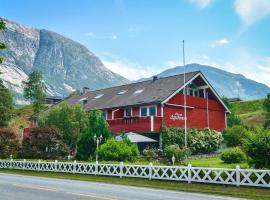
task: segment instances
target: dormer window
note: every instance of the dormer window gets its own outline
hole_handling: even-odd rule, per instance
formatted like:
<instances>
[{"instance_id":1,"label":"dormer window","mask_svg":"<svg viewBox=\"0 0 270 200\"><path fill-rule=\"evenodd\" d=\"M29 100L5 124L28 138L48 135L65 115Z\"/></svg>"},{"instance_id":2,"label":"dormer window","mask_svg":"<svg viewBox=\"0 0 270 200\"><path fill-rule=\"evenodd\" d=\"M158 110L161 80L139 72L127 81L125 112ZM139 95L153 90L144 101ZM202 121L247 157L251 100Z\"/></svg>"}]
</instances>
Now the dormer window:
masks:
<instances>
[{"instance_id":1,"label":"dormer window","mask_svg":"<svg viewBox=\"0 0 270 200\"><path fill-rule=\"evenodd\" d=\"M93 98L97 99L101 98L101 97L105 94L99 94Z\"/></svg>"},{"instance_id":2,"label":"dormer window","mask_svg":"<svg viewBox=\"0 0 270 200\"><path fill-rule=\"evenodd\" d=\"M86 97L81 99L80 98L79 102L82 102L83 105L86 105L88 101L88 98Z\"/></svg>"},{"instance_id":3,"label":"dormer window","mask_svg":"<svg viewBox=\"0 0 270 200\"><path fill-rule=\"evenodd\" d=\"M139 94L143 92L145 90L143 89L139 89L135 91L134 94Z\"/></svg>"},{"instance_id":4,"label":"dormer window","mask_svg":"<svg viewBox=\"0 0 270 200\"><path fill-rule=\"evenodd\" d=\"M122 95L126 93L127 91L128 90L123 90L119 92L118 91L118 95Z\"/></svg>"}]
</instances>

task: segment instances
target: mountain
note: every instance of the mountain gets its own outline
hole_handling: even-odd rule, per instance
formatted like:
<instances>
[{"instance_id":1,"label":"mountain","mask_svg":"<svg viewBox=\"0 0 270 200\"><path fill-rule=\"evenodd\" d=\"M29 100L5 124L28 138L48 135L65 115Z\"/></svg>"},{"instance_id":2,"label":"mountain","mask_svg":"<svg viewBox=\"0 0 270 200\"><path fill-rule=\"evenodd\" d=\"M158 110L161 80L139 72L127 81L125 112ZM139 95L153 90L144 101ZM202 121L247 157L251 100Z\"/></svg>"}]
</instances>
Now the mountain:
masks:
<instances>
[{"instance_id":1,"label":"mountain","mask_svg":"<svg viewBox=\"0 0 270 200\"><path fill-rule=\"evenodd\" d=\"M201 71L219 94L221 96L225 96L231 98L235 97L239 97L245 100L251 100L256 99L265 98L267 93L270 93L270 88L264 84L251 80L240 74L236 74L232 73L213 67L205 65L195 64L187 64L186 67L186 72ZM181 66L179 66L174 68L168 69L164 71L157 75L159 77L164 77L183 73L185 69Z\"/></svg>"},{"instance_id":2,"label":"mountain","mask_svg":"<svg viewBox=\"0 0 270 200\"><path fill-rule=\"evenodd\" d=\"M22 99L22 81L27 80L28 76L27 75L34 69L40 70L43 73L44 81L47 87L47 93L50 95L66 96L75 89L80 89L85 86L89 87L91 89L96 89L128 83L129 81L123 77L114 73L105 67L101 60L85 47L79 43L54 32L42 29L41 30L27 26L19 24L3 18L1 18L6 24L6 29L2 32L0 32L0 41L5 43L7 46L6 50L0 50L0 56L5 58L4 64L0 65L0 70L3 74L1 76L5 84L15 92L17 100Z\"/></svg>"}]
</instances>

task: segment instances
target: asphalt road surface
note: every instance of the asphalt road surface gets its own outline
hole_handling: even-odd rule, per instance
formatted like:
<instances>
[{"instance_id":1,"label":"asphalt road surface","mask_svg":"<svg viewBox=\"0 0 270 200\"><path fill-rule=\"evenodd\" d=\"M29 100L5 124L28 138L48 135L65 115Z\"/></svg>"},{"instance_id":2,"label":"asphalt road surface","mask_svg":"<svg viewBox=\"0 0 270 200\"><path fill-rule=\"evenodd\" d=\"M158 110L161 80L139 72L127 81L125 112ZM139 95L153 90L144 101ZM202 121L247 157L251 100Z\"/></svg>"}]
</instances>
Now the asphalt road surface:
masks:
<instances>
[{"instance_id":1,"label":"asphalt road surface","mask_svg":"<svg viewBox=\"0 0 270 200\"><path fill-rule=\"evenodd\" d=\"M48 178L37 177L0 173L0 199L3 200L86 200L84 199L91 200L177 200L235 200L238 198L225 197L201 194L193 193L169 191L167 190L150 189L138 187L126 186L122 186L110 184L90 182Z\"/></svg>"}]
</instances>

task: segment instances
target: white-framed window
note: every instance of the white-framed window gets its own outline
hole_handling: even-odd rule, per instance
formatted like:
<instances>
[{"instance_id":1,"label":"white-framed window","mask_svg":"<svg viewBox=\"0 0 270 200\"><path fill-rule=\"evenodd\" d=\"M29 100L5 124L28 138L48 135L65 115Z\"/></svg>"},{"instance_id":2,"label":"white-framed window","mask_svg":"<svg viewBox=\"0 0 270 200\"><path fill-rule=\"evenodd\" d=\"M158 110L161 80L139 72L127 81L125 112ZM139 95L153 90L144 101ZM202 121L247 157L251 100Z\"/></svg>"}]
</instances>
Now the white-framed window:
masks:
<instances>
[{"instance_id":1,"label":"white-framed window","mask_svg":"<svg viewBox=\"0 0 270 200\"><path fill-rule=\"evenodd\" d=\"M123 90L117 93L118 95L122 95L126 93L127 91L128 90Z\"/></svg>"},{"instance_id":2,"label":"white-framed window","mask_svg":"<svg viewBox=\"0 0 270 200\"><path fill-rule=\"evenodd\" d=\"M140 107L140 115L141 117L150 116L157 116L157 106L155 105L151 106L146 106Z\"/></svg>"},{"instance_id":3,"label":"white-framed window","mask_svg":"<svg viewBox=\"0 0 270 200\"><path fill-rule=\"evenodd\" d=\"M105 94L99 94L93 98L97 99L101 98L101 97Z\"/></svg>"},{"instance_id":4,"label":"white-framed window","mask_svg":"<svg viewBox=\"0 0 270 200\"><path fill-rule=\"evenodd\" d=\"M132 115L132 109L130 106L129 108L125 108L124 111L124 117L131 117Z\"/></svg>"},{"instance_id":5,"label":"white-framed window","mask_svg":"<svg viewBox=\"0 0 270 200\"><path fill-rule=\"evenodd\" d=\"M143 92L145 90L143 89L139 89L135 91L134 94L139 94Z\"/></svg>"}]
</instances>

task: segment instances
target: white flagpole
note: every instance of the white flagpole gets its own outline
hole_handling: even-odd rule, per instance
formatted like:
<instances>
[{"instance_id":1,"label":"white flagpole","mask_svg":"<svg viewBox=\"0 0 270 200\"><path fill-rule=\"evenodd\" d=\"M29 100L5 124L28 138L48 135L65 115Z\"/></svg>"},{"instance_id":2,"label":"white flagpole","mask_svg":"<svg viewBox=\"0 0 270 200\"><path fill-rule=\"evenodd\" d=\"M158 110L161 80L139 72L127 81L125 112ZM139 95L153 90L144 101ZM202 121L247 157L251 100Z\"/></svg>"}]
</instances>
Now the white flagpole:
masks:
<instances>
[{"instance_id":1,"label":"white flagpole","mask_svg":"<svg viewBox=\"0 0 270 200\"><path fill-rule=\"evenodd\" d=\"M185 140L185 146L187 149L187 123L186 108L186 85L185 87L186 81L186 76L185 61L185 44L183 39L183 59L184 75L184 124Z\"/></svg>"}]
</instances>

